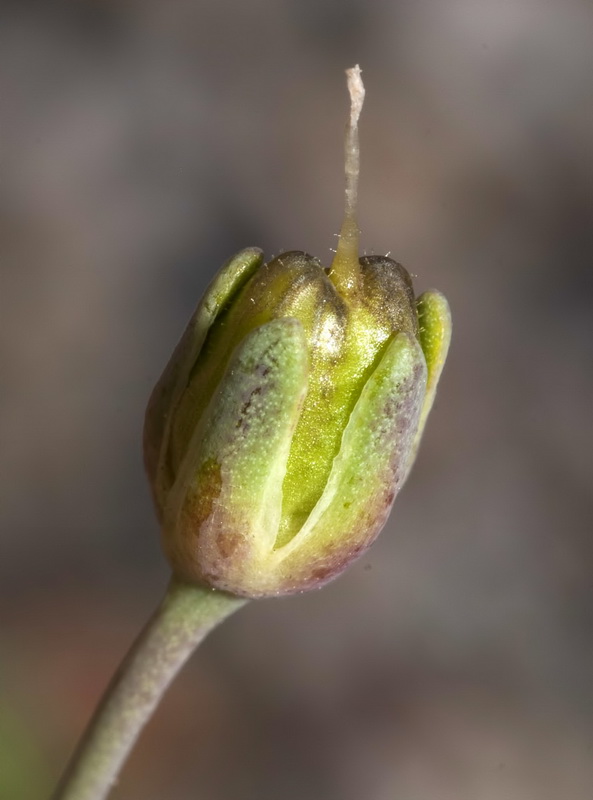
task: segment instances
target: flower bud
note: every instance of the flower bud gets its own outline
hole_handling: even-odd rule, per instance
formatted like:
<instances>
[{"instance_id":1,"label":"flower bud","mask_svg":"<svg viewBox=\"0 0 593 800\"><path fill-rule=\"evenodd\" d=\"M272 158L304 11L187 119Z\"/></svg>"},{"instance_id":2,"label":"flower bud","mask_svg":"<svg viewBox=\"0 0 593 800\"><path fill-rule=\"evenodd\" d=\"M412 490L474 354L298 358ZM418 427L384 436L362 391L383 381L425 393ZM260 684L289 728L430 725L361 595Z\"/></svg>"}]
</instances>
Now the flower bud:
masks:
<instances>
[{"instance_id":1,"label":"flower bud","mask_svg":"<svg viewBox=\"0 0 593 800\"><path fill-rule=\"evenodd\" d=\"M302 251L288 252L265 263L261 251L250 247L226 263L202 299L150 400L145 422L145 462L162 531L165 550L176 576L249 597L286 594L320 586L343 571L377 536L414 459L451 337L447 301L438 292L427 292L416 300L409 273L392 259L381 256L358 257L358 231L354 217L358 171L357 123L364 92L357 67L348 73L353 109L346 140L347 205L336 255L330 269Z\"/></svg>"}]
</instances>

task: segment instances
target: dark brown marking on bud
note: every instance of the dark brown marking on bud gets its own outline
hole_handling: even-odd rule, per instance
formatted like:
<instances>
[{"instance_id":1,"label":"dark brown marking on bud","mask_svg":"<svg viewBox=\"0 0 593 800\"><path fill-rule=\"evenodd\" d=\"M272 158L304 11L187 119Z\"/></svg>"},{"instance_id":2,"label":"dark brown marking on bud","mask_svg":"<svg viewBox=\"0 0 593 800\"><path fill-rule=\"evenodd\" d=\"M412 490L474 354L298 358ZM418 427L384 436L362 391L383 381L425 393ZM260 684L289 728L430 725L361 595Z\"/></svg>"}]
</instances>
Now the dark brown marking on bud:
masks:
<instances>
[{"instance_id":1,"label":"dark brown marking on bud","mask_svg":"<svg viewBox=\"0 0 593 800\"><path fill-rule=\"evenodd\" d=\"M216 544L219 552L223 559L228 559L235 555L236 552L242 543L243 539L241 535L238 532L227 529L218 531L216 538Z\"/></svg>"},{"instance_id":2,"label":"dark brown marking on bud","mask_svg":"<svg viewBox=\"0 0 593 800\"><path fill-rule=\"evenodd\" d=\"M239 429L246 430L249 426L249 422L248 417L254 401L254 398L262 393L262 386L257 386L250 393L247 400L242 404L239 417L236 423L236 428Z\"/></svg>"},{"instance_id":3,"label":"dark brown marking on bud","mask_svg":"<svg viewBox=\"0 0 593 800\"><path fill-rule=\"evenodd\" d=\"M213 511L214 504L220 495L222 487L221 465L215 459L209 458L201 466L198 473L196 484L199 489L195 502L192 506L191 514L192 522L198 530L211 515Z\"/></svg>"},{"instance_id":4,"label":"dark brown marking on bud","mask_svg":"<svg viewBox=\"0 0 593 800\"><path fill-rule=\"evenodd\" d=\"M324 582L335 573L336 569L334 565L325 565L316 568L312 573L311 580L313 583L318 582Z\"/></svg>"}]
</instances>

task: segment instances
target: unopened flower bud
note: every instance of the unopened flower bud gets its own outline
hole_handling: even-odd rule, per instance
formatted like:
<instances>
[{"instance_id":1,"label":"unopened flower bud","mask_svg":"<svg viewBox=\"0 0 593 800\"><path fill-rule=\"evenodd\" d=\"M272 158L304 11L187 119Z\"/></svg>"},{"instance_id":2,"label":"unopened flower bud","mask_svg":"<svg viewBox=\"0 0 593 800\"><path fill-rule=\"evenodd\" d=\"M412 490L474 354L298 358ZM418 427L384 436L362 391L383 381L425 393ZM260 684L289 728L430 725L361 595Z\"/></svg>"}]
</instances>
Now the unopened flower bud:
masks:
<instances>
[{"instance_id":1,"label":"unopened flower bud","mask_svg":"<svg viewBox=\"0 0 593 800\"><path fill-rule=\"evenodd\" d=\"M409 273L399 264L385 256L358 257L358 231L355 214L358 168L358 120L364 92L358 67L348 71L352 110L346 138L346 213L335 258L329 269L302 251L288 252L265 263L260 249L246 249L226 263L202 299L149 402L145 427L145 462L163 534L164 548L177 577L247 596L277 595L318 587L340 573L375 540L410 469L434 395L450 340L450 317L446 300L438 292L428 292L416 299Z\"/></svg>"}]
</instances>

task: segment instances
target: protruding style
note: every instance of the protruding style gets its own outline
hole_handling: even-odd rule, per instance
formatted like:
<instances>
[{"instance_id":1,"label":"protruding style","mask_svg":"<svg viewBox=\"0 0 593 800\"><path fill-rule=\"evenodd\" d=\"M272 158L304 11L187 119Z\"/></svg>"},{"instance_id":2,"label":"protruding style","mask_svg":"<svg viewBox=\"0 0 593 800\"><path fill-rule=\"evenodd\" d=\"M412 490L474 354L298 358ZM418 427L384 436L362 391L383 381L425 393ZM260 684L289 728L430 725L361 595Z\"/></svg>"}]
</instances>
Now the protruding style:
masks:
<instances>
[{"instance_id":1,"label":"protruding style","mask_svg":"<svg viewBox=\"0 0 593 800\"><path fill-rule=\"evenodd\" d=\"M350 114L345 137L345 168L346 184L344 217L336 251L330 270L329 276L339 292L346 295L354 293L360 289L359 246L359 229L357 221L358 186L360 166L360 156L358 124L365 97L365 90L359 65L346 70L348 91L350 96Z\"/></svg>"}]
</instances>

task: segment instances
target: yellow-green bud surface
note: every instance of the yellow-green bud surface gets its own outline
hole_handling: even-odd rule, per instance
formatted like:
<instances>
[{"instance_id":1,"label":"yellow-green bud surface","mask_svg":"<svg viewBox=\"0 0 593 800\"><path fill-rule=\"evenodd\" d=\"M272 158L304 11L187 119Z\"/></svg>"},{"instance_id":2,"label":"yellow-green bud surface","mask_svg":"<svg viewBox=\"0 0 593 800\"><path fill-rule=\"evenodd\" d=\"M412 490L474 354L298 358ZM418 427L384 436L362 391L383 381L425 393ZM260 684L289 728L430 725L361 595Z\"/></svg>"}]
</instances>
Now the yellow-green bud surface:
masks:
<instances>
[{"instance_id":1,"label":"yellow-green bud surface","mask_svg":"<svg viewBox=\"0 0 593 800\"><path fill-rule=\"evenodd\" d=\"M337 254L330 268L300 250L286 253L266 262L256 247L242 251L224 266L198 307L150 401L145 424L145 461L162 530L165 551L177 576L246 596L283 594L317 587L339 574L378 534L413 461L449 345L450 319L447 303L438 292L427 292L416 301L410 276L402 266L384 256L357 257L358 235L350 205L347 211ZM348 145L357 159L357 140L346 140Z\"/></svg>"}]
</instances>

